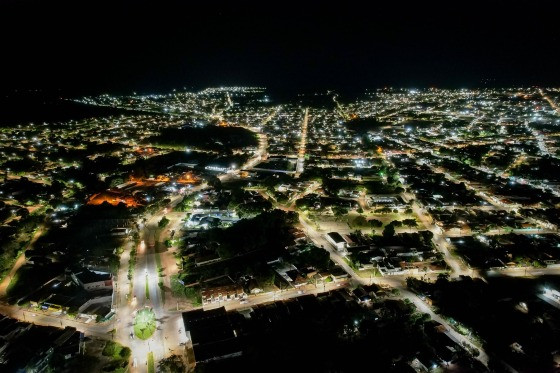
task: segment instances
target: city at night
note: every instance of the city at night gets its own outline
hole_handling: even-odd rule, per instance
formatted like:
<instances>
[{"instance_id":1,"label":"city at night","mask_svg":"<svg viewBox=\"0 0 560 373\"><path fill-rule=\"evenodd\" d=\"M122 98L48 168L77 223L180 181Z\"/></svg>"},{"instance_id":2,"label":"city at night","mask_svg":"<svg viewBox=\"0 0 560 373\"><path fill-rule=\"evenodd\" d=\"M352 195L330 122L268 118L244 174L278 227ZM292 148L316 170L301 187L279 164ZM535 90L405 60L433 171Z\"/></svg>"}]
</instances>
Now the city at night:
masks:
<instances>
[{"instance_id":1,"label":"city at night","mask_svg":"<svg viewBox=\"0 0 560 373\"><path fill-rule=\"evenodd\" d=\"M560 372L560 86L558 4L550 1L524 2L391 3L383 4L308 2L90 2L7 0L0 4L2 59L0 94L0 372L96 373L263 372L500 373Z\"/></svg>"}]
</instances>

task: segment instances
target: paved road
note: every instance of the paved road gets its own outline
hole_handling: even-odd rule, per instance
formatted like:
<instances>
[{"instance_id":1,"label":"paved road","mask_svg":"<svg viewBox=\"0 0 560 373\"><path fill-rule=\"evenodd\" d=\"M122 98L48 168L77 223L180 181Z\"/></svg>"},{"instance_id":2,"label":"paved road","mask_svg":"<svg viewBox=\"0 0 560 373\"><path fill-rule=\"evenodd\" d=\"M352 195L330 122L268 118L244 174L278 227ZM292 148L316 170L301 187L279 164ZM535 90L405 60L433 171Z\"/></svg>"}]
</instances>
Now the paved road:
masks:
<instances>
[{"instance_id":1,"label":"paved road","mask_svg":"<svg viewBox=\"0 0 560 373\"><path fill-rule=\"evenodd\" d=\"M31 310L26 308L22 308L5 304L0 304L0 313L13 318L38 325L47 326L53 326L63 328L67 326L75 327L78 330L83 331L90 335L106 339L110 338L110 331L112 328L110 323L98 324L92 321L91 323L86 323L68 318L62 315L58 315L48 312L43 312L36 310Z\"/></svg>"},{"instance_id":2,"label":"paved road","mask_svg":"<svg viewBox=\"0 0 560 373\"><path fill-rule=\"evenodd\" d=\"M307 132L309 115L309 110L307 107L305 110L304 117L302 122L301 131L301 138L299 147L298 151L298 155L296 169L296 176L301 174L304 170L304 163L306 150L307 136Z\"/></svg>"},{"instance_id":3,"label":"paved road","mask_svg":"<svg viewBox=\"0 0 560 373\"><path fill-rule=\"evenodd\" d=\"M312 294L315 295L334 290L349 287L351 283L346 279L333 282L315 285L306 285L298 289L292 288L271 293L267 293L256 295L252 295L241 301L237 300L218 302L204 305L202 309L207 310L218 308L224 306L228 311L238 309L238 310L250 308L251 306L295 298L299 296Z\"/></svg>"},{"instance_id":4,"label":"paved road","mask_svg":"<svg viewBox=\"0 0 560 373\"><path fill-rule=\"evenodd\" d=\"M178 349L179 344L186 341L186 335L183 329L181 312L173 312L166 308L163 301L162 290L159 286L159 273L156 259L156 255L163 256L170 253L159 253L162 241L165 236L158 236L161 231L158 227L159 222L165 215L170 221L168 227L176 228L184 214L176 213L167 213L182 200L183 196L177 194L164 209L149 217L142 227L141 234L144 244L140 244L137 249L137 259L133 282L133 299L118 312L118 316L127 320L123 332L119 335L119 339L124 340L129 339L125 342L132 348L132 356L138 363L138 367L132 367L133 372L143 372L147 370L145 364L148 352L153 352L155 361L160 360ZM158 321L156 331L152 337L145 341L140 340L136 338L131 340L129 336L133 329L132 323L134 312L145 307L151 308L155 314ZM202 186L192 189L196 193Z\"/></svg>"},{"instance_id":5,"label":"paved road","mask_svg":"<svg viewBox=\"0 0 560 373\"><path fill-rule=\"evenodd\" d=\"M560 268L556 267L539 268L529 267L514 267L510 268L501 269L493 270L486 270L486 276L493 277L503 276L514 277L536 277L550 275L560 275Z\"/></svg>"}]
</instances>

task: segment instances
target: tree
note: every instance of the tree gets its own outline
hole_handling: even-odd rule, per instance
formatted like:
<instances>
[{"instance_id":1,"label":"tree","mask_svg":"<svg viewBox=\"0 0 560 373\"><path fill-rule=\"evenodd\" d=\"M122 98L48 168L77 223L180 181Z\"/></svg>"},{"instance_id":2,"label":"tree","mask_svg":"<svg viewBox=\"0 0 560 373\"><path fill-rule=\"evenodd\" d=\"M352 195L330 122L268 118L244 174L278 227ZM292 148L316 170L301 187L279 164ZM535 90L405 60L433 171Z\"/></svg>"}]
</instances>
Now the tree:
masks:
<instances>
[{"instance_id":1,"label":"tree","mask_svg":"<svg viewBox=\"0 0 560 373\"><path fill-rule=\"evenodd\" d=\"M425 242L428 242L432 240L433 238L433 232L429 231L430 230L425 230L420 232Z\"/></svg>"},{"instance_id":2,"label":"tree","mask_svg":"<svg viewBox=\"0 0 560 373\"><path fill-rule=\"evenodd\" d=\"M394 220L389 224L392 225L395 227L402 227L403 224L404 223L398 220Z\"/></svg>"},{"instance_id":3,"label":"tree","mask_svg":"<svg viewBox=\"0 0 560 373\"><path fill-rule=\"evenodd\" d=\"M171 276L170 281L172 294L176 297L184 297L185 295L185 286L180 281L179 274L175 274Z\"/></svg>"},{"instance_id":4,"label":"tree","mask_svg":"<svg viewBox=\"0 0 560 373\"><path fill-rule=\"evenodd\" d=\"M30 214L28 209L26 208L21 208L17 210L16 214L22 218L27 218Z\"/></svg>"},{"instance_id":5,"label":"tree","mask_svg":"<svg viewBox=\"0 0 560 373\"><path fill-rule=\"evenodd\" d=\"M211 187L216 190L221 190L222 186L221 180L217 177L212 175L207 178L207 184Z\"/></svg>"},{"instance_id":6,"label":"tree","mask_svg":"<svg viewBox=\"0 0 560 373\"><path fill-rule=\"evenodd\" d=\"M110 184L109 184L111 188L117 187L119 185L124 183L124 182L123 178L118 177L111 180Z\"/></svg>"},{"instance_id":7,"label":"tree","mask_svg":"<svg viewBox=\"0 0 560 373\"><path fill-rule=\"evenodd\" d=\"M406 226L410 227L414 227L417 226L417 223L415 219L405 219L401 222Z\"/></svg>"},{"instance_id":8,"label":"tree","mask_svg":"<svg viewBox=\"0 0 560 373\"><path fill-rule=\"evenodd\" d=\"M354 219L353 224L359 227L362 227L367 225L367 220L365 217L360 215L361 216L358 216Z\"/></svg>"},{"instance_id":9,"label":"tree","mask_svg":"<svg viewBox=\"0 0 560 373\"><path fill-rule=\"evenodd\" d=\"M407 287L410 289L413 289L415 284L415 279L412 277L407 277L406 280Z\"/></svg>"},{"instance_id":10,"label":"tree","mask_svg":"<svg viewBox=\"0 0 560 373\"><path fill-rule=\"evenodd\" d=\"M392 238L395 234L395 229L393 225L391 224L390 224L386 226L383 231L383 237L388 238Z\"/></svg>"},{"instance_id":11,"label":"tree","mask_svg":"<svg viewBox=\"0 0 560 373\"><path fill-rule=\"evenodd\" d=\"M386 214L391 213L392 211L391 209L387 207L382 207L384 208L377 209L376 208L375 213Z\"/></svg>"},{"instance_id":12,"label":"tree","mask_svg":"<svg viewBox=\"0 0 560 373\"><path fill-rule=\"evenodd\" d=\"M184 362L182 358L178 355L172 355L168 357L161 360L158 364L157 369L158 373L181 373L187 370Z\"/></svg>"},{"instance_id":13,"label":"tree","mask_svg":"<svg viewBox=\"0 0 560 373\"><path fill-rule=\"evenodd\" d=\"M348 213L348 209L344 207L339 206L336 206L332 207L333 212L336 218L339 219L341 218Z\"/></svg>"},{"instance_id":14,"label":"tree","mask_svg":"<svg viewBox=\"0 0 560 373\"><path fill-rule=\"evenodd\" d=\"M159 228L165 228L169 223L170 222L169 219L164 216L159 222L158 225Z\"/></svg>"},{"instance_id":15,"label":"tree","mask_svg":"<svg viewBox=\"0 0 560 373\"><path fill-rule=\"evenodd\" d=\"M415 219L405 219L402 221L403 225L404 225L410 228L416 227L417 225L417 223Z\"/></svg>"},{"instance_id":16,"label":"tree","mask_svg":"<svg viewBox=\"0 0 560 373\"><path fill-rule=\"evenodd\" d=\"M262 200L264 201L259 201L251 202L240 204L234 209L240 217L252 217L257 215L263 212L270 211L273 207L271 202L267 200Z\"/></svg>"},{"instance_id":17,"label":"tree","mask_svg":"<svg viewBox=\"0 0 560 373\"><path fill-rule=\"evenodd\" d=\"M379 228L383 226L383 222L377 219L370 219L372 220L368 220L368 222L372 228Z\"/></svg>"}]
</instances>

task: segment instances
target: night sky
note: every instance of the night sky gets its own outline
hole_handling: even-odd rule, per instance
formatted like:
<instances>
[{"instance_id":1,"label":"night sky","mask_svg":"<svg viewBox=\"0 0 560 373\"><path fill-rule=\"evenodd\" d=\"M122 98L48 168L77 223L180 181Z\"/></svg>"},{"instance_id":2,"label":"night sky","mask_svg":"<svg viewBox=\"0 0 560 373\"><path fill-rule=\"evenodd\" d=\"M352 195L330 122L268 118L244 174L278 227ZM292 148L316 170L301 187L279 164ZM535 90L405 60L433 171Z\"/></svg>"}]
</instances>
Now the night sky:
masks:
<instances>
[{"instance_id":1,"label":"night sky","mask_svg":"<svg viewBox=\"0 0 560 373\"><path fill-rule=\"evenodd\" d=\"M110 5L117 2L82 1L62 2L4 0L0 6L0 37L2 52L2 89L35 89L82 93L166 92L174 88L196 89L215 85L260 85L280 90L337 89L357 90L391 85L409 87L466 87L528 85L560 86L560 28L557 2L525 2L519 6L506 2L446 2L447 6L392 1L390 5L361 5L340 0L336 6L316 2L303 6L284 1L258 2L232 1L230 5L208 1L189 4L157 1L157 7L134 1Z\"/></svg>"}]
</instances>

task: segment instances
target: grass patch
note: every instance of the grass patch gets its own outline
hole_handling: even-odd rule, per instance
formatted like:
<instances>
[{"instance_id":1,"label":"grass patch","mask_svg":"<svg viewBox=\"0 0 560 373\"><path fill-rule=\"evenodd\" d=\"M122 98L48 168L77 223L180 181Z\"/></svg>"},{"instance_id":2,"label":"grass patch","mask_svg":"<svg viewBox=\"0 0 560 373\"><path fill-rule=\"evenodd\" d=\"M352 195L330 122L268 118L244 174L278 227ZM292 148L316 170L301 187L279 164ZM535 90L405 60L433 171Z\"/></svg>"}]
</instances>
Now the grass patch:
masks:
<instances>
[{"instance_id":1,"label":"grass patch","mask_svg":"<svg viewBox=\"0 0 560 373\"><path fill-rule=\"evenodd\" d=\"M107 341L101 355L110 357L115 360L124 360L128 361L130 357L131 353L130 348L122 346L122 345L116 342L111 341Z\"/></svg>"},{"instance_id":2,"label":"grass patch","mask_svg":"<svg viewBox=\"0 0 560 373\"><path fill-rule=\"evenodd\" d=\"M159 288L160 288L162 304L165 304L165 291L163 282L160 278L160 281L158 283Z\"/></svg>"},{"instance_id":3,"label":"grass patch","mask_svg":"<svg viewBox=\"0 0 560 373\"><path fill-rule=\"evenodd\" d=\"M127 276L129 281L131 281L133 277L134 273L134 269L136 262L136 256L137 252L136 248L132 248L130 252L129 265L128 272Z\"/></svg>"},{"instance_id":4,"label":"grass patch","mask_svg":"<svg viewBox=\"0 0 560 373\"><path fill-rule=\"evenodd\" d=\"M14 293L14 289L16 289L22 285L18 284L21 280L21 278L23 278L27 276L29 272L31 272L30 268L23 266L13 275L7 287L6 292L9 295Z\"/></svg>"},{"instance_id":5,"label":"grass patch","mask_svg":"<svg viewBox=\"0 0 560 373\"><path fill-rule=\"evenodd\" d=\"M162 267L160 254L158 253L156 253L155 256L156 263L158 271L158 275L161 275Z\"/></svg>"},{"instance_id":6,"label":"grass patch","mask_svg":"<svg viewBox=\"0 0 560 373\"><path fill-rule=\"evenodd\" d=\"M155 373L155 366L154 361L153 352L149 352L148 354L147 363L148 373Z\"/></svg>"},{"instance_id":7,"label":"grass patch","mask_svg":"<svg viewBox=\"0 0 560 373\"><path fill-rule=\"evenodd\" d=\"M165 301L165 294L163 281L163 277L164 277L160 254L156 252L155 254L155 258L157 267L158 277L158 285L161 291L161 296L162 302L164 305Z\"/></svg>"},{"instance_id":8,"label":"grass patch","mask_svg":"<svg viewBox=\"0 0 560 373\"><path fill-rule=\"evenodd\" d=\"M180 282L180 278L178 274L175 274L170 277L171 289L173 296L179 298L183 298L191 301L192 305L196 307L202 305L202 301L200 292L200 288L198 286L186 287Z\"/></svg>"},{"instance_id":9,"label":"grass patch","mask_svg":"<svg viewBox=\"0 0 560 373\"><path fill-rule=\"evenodd\" d=\"M134 332L137 337L143 340L145 340L152 336L156 329L156 317L153 311L145 308L138 311L134 319Z\"/></svg>"},{"instance_id":10,"label":"grass patch","mask_svg":"<svg viewBox=\"0 0 560 373\"><path fill-rule=\"evenodd\" d=\"M380 275L379 271L376 269L366 269L362 270L358 270L354 272L359 276L363 278L370 278L379 277Z\"/></svg>"},{"instance_id":11,"label":"grass patch","mask_svg":"<svg viewBox=\"0 0 560 373\"><path fill-rule=\"evenodd\" d=\"M150 299L149 286L149 280L147 274L145 277L145 297L146 299Z\"/></svg>"},{"instance_id":12,"label":"grass patch","mask_svg":"<svg viewBox=\"0 0 560 373\"><path fill-rule=\"evenodd\" d=\"M187 287L189 288L185 288L185 294L186 298L190 300L193 306L196 307L202 305L202 301L200 291L200 289L193 287Z\"/></svg>"},{"instance_id":13,"label":"grass patch","mask_svg":"<svg viewBox=\"0 0 560 373\"><path fill-rule=\"evenodd\" d=\"M28 265L24 265L18 269L18 270L11 279L6 291L7 294L10 299L10 303L14 302L20 298L30 296L45 283L60 273L60 267L57 263L42 267L39 272L34 266Z\"/></svg>"}]
</instances>

